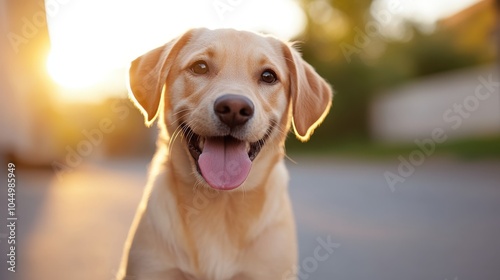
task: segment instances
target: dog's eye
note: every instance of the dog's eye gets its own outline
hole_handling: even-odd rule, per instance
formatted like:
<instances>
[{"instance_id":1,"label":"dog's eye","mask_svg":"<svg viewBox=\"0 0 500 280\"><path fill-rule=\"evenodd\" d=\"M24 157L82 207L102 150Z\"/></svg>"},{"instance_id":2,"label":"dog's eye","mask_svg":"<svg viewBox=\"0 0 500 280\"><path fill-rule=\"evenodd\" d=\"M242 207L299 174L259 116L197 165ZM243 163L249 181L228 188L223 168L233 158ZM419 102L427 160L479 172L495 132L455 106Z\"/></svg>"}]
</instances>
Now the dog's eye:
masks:
<instances>
[{"instance_id":1,"label":"dog's eye","mask_svg":"<svg viewBox=\"0 0 500 280\"><path fill-rule=\"evenodd\" d=\"M199 60L201 61L197 61L190 66L191 71L196 74L205 74L209 71L207 63L205 61Z\"/></svg>"},{"instance_id":2,"label":"dog's eye","mask_svg":"<svg viewBox=\"0 0 500 280\"><path fill-rule=\"evenodd\" d=\"M269 69L267 70L265 70L261 75L261 81L265 82L266 83L272 84L276 82L278 80L275 72Z\"/></svg>"}]
</instances>

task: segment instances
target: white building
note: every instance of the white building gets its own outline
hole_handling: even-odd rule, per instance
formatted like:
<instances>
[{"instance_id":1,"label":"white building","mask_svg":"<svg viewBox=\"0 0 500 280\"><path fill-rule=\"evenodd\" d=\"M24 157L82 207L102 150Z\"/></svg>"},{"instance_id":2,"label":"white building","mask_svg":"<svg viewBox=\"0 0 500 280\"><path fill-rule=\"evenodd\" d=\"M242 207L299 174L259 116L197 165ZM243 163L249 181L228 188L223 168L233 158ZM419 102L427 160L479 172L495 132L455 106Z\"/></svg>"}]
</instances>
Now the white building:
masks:
<instances>
[{"instance_id":1,"label":"white building","mask_svg":"<svg viewBox=\"0 0 500 280\"><path fill-rule=\"evenodd\" d=\"M435 128L442 128L449 138L483 137L493 135L500 135L500 72L493 64L476 68L459 70L427 77L383 93L373 103L371 109L371 128L374 139L387 142L412 142L416 139L429 137Z\"/></svg>"}]
</instances>

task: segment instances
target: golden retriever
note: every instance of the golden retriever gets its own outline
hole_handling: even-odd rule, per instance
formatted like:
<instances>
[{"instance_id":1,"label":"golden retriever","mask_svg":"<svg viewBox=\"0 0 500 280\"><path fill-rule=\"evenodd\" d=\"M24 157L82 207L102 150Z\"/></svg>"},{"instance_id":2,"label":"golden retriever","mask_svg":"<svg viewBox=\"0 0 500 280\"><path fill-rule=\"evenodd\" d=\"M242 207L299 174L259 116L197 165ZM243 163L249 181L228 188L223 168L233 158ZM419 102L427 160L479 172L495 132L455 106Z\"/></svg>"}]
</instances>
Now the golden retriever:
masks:
<instances>
[{"instance_id":1,"label":"golden retriever","mask_svg":"<svg viewBox=\"0 0 500 280\"><path fill-rule=\"evenodd\" d=\"M119 278L128 280L185 279L209 280L250 279L290 279L297 264L297 249L295 227L287 186L288 175L284 162L284 142L292 124L296 137L305 142L329 111L332 99L332 89L291 46L273 37L229 29L193 29L172 41L139 57L130 64L129 81L131 96L144 115L148 126L157 118L160 131L156 154L153 159L146 191L140 204L125 247Z\"/></svg>"}]
</instances>

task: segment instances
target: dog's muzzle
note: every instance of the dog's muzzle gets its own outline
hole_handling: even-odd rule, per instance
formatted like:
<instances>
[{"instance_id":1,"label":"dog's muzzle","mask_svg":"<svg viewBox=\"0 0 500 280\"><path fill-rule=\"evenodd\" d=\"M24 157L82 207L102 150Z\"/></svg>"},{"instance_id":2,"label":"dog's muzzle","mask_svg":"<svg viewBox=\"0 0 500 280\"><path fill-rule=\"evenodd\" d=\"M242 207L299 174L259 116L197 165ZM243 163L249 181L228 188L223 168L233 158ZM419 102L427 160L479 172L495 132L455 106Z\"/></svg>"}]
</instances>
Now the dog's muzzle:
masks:
<instances>
[{"instance_id":1,"label":"dog's muzzle","mask_svg":"<svg viewBox=\"0 0 500 280\"><path fill-rule=\"evenodd\" d=\"M254 111L253 103L247 98L242 96L229 94L219 97L214 103L214 112L223 124L227 125L230 129L228 134L223 136L205 136L196 134L185 122L181 123L181 128L187 143L188 149L196 164L197 170L212 188L220 190L228 190L236 188L242 184L246 179L250 171L253 160L256 158L271 133L274 126L275 122L271 121L263 138L255 142L251 142L239 139L230 132L244 125L253 117Z\"/></svg>"}]
</instances>

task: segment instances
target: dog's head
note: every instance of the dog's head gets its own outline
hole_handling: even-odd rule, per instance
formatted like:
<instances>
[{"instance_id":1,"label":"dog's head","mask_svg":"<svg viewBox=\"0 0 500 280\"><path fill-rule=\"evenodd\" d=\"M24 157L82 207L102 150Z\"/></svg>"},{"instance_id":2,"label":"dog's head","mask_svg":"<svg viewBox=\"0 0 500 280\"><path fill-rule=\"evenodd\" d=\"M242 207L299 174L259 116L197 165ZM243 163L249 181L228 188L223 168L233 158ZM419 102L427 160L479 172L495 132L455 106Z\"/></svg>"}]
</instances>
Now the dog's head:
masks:
<instances>
[{"instance_id":1,"label":"dog's head","mask_svg":"<svg viewBox=\"0 0 500 280\"><path fill-rule=\"evenodd\" d=\"M306 141L326 115L331 105L332 94L329 85L300 56L292 47L272 37L267 37L248 32L225 29L216 30L193 29L177 39L147 53L133 61L130 68L130 91L138 106L144 114L147 124L151 124L159 114L160 126L165 127L172 142L179 138L183 143L186 157L190 158L191 167L200 179L215 189L228 190L239 186L246 180L253 162L265 156L260 154L280 150L292 122L295 134L301 141Z\"/></svg>"}]
</instances>

